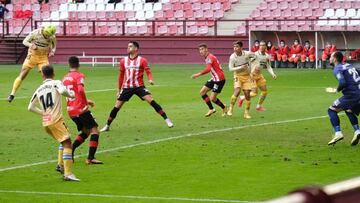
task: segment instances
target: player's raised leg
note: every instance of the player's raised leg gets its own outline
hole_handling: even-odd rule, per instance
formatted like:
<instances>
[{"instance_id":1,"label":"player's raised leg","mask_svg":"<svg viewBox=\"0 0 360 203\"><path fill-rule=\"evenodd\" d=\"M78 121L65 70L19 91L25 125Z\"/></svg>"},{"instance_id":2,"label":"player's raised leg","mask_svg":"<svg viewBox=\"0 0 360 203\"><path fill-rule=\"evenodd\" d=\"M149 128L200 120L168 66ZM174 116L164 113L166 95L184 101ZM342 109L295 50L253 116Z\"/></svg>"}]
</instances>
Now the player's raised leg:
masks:
<instances>
[{"instance_id":1,"label":"player's raised leg","mask_svg":"<svg viewBox=\"0 0 360 203\"><path fill-rule=\"evenodd\" d=\"M141 98L143 99L149 103L154 109L165 121L168 127L171 128L174 126L172 122L168 117L167 115L163 109L153 98L151 94L144 96Z\"/></svg>"},{"instance_id":2,"label":"player's raised leg","mask_svg":"<svg viewBox=\"0 0 360 203\"><path fill-rule=\"evenodd\" d=\"M25 79L29 72L30 72L31 68L28 68L23 66L23 68L22 68L20 73L16 79L14 80L12 90L9 96L8 97L8 102L12 102L14 100L15 96L16 93L18 89L21 85L22 81Z\"/></svg>"}]
</instances>

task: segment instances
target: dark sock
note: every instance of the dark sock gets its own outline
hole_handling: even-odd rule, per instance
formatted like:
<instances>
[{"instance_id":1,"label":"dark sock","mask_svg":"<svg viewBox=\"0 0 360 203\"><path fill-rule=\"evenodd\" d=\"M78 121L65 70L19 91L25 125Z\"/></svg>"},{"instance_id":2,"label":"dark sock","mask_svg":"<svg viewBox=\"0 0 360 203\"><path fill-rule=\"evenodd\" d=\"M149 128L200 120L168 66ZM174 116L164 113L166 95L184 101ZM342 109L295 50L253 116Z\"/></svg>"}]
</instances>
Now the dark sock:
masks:
<instances>
[{"instance_id":1,"label":"dark sock","mask_svg":"<svg viewBox=\"0 0 360 203\"><path fill-rule=\"evenodd\" d=\"M331 123L335 131L336 132L337 132L341 131L340 126L340 120L338 116L338 113L329 108L328 110L328 114L330 118Z\"/></svg>"},{"instance_id":2,"label":"dark sock","mask_svg":"<svg viewBox=\"0 0 360 203\"><path fill-rule=\"evenodd\" d=\"M345 111L347 116L348 116L349 119L351 124L352 124L352 125L354 129L354 131L359 130L358 120L357 116L353 113L347 112Z\"/></svg>"},{"instance_id":3,"label":"dark sock","mask_svg":"<svg viewBox=\"0 0 360 203\"><path fill-rule=\"evenodd\" d=\"M155 111L163 117L163 119L167 119L168 118L166 114L163 110L161 106L155 101L153 101L155 100L151 101L150 105L155 109Z\"/></svg>"},{"instance_id":4,"label":"dark sock","mask_svg":"<svg viewBox=\"0 0 360 203\"><path fill-rule=\"evenodd\" d=\"M73 143L73 153L77 147L78 147L87 139L88 135L86 133L82 132L82 133L78 135Z\"/></svg>"},{"instance_id":5,"label":"dark sock","mask_svg":"<svg viewBox=\"0 0 360 203\"><path fill-rule=\"evenodd\" d=\"M225 107L225 105L219 100L221 99L217 99L215 102L215 104L216 104L222 108L223 110Z\"/></svg>"},{"instance_id":6,"label":"dark sock","mask_svg":"<svg viewBox=\"0 0 360 203\"><path fill-rule=\"evenodd\" d=\"M117 114L120 109L115 107L114 107L111 112L107 121L107 125L110 125L115 118L116 118Z\"/></svg>"},{"instance_id":7,"label":"dark sock","mask_svg":"<svg viewBox=\"0 0 360 203\"><path fill-rule=\"evenodd\" d=\"M98 142L99 136L98 134L92 134L90 137L89 150L88 159L91 160L95 158L95 154L98 146Z\"/></svg>"},{"instance_id":8,"label":"dark sock","mask_svg":"<svg viewBox=\"0 0 360 203\"><path fill-rule=\"evenodd\" d=\"M214 109L214 108L210 100L210 99L207 94L206 94L202 96L202 98L207 105L208 105L209 109Z\"/></svg>"}]
</instances>

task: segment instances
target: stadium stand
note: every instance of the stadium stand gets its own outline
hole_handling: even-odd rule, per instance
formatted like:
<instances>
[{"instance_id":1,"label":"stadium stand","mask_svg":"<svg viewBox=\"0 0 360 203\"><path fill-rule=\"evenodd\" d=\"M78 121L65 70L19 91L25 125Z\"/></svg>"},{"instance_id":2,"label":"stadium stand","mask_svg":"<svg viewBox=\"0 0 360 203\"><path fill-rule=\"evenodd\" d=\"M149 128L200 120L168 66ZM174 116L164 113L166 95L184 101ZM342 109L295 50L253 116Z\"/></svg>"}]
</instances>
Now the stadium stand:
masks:
<instances>
[{"instance_id":1,"label":"stadium stand","mask_svg":"<svg viewBox=\"0 0 360 203\"><path fill-rule=\"evenodd\" d=\"M265 0L254 10L251 13L248 19L257 21L249 21L249 29L255 31L276 31L280 30L285 31L307 31L311 30L316 31L341 31L345 30L352 31L356 31L360 30L360 1L351 1L342 0L344 1L326 0ZM235 34L245 35L246 25L244 24L236 28Z\"/></svg>"},{"instance_id":2,"label":"stadium stand","mask_svg":"<svg viewBox=\"0 0 360 203\"><path fill-rule=\"evenodd\" d=\"M114 4L110 4L102 0L86 0L84 3L72 4L67 3L67 0L55 0L51 1L47 4L38 4L37 0L13 0L11 5L7 7L10 11L5 15L5 20L12 19L13 23L10 24L9 31L10 34L17 34L24 24L22 20L13 17L18 13L30 9L33 13L33 21L55 21L50 23L56 25L61 32L65 24L56 21L73 21L66 24L70 34L83 35L89 35L93 34L93 25L90 21L100 21L95 24L96 32L101 35L113 35L125 33L129 34L146 35L153 32L153 28L156 33L162 35L178 35L183 34L185 27L187 35L207 35L210 27L214 26L214 21L223 17L225 12L231 9L232 3L236 3L239 0L179 0L162 0L156 3L146 3L142 0L125 0L120 3ZM167 22L157 22L154 29L151 22L144 22L153 20L160 21L162 20ZM184 20L190 21L183 25ZM28 34L27 30L22 34ZM88 21L90 22L77 22L79 21ZM130 21L125 23L122 21Z\"/></svg>"}]
</instances>

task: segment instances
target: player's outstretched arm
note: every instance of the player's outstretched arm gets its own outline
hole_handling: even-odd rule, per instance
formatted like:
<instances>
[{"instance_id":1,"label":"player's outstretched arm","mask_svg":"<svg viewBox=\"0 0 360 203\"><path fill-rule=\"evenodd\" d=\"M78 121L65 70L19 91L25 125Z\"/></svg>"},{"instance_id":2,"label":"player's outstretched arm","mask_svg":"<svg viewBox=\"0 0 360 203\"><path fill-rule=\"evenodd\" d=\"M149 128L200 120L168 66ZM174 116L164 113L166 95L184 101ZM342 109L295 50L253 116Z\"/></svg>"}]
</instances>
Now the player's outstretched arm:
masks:
<instances>
[{"instance_id":1,"label":"player's outstretched arm","mask_svg":"<svg viewBox=\"0 0 360 203\"><path fill-rule=\"evenodd\" d=\"M202 71L198 73L192 75L191 78L194 79L195 79L200 76L208 73L211 71L212 64L210 63L208 63L205 69Z\"/></svg>"},{"instance_id":2,"label":"player's outstretched arm","mask_svg":"<svg viewBox=\"0 0 360 203\"><path fill-rule=\"evenodd\" d=\"M269 60L267 63L267 70L271 75L273 78L273 79L277 79L277 76L274 72L271 66Z\"/></svg>"},{"instance_id":3,"label":"player's outstretched arm","mask_svg":"<svg viewBox=\"0 0 360 203\"><path fill-rule=\"evenodd\" d=\"M30 101L29 105L28 106L28 110L31 112L41 115L43 115L43 114L42 110L37 107L38 101L36 98L37 97L36 93L35 93Z\"/></svg>"}]
</instances>

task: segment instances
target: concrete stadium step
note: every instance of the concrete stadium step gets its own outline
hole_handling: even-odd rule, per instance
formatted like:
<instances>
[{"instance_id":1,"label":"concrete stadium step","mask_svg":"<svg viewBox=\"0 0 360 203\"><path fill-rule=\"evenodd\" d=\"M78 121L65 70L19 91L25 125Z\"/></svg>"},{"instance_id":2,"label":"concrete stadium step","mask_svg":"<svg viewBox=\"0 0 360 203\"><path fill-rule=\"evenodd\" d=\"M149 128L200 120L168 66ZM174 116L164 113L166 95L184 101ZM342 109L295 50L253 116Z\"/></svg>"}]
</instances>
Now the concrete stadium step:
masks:
<instances>
[{"instance_id":1,"label":"concrete stadium step","mask_svg":"<svg viewBox=\"0 0 360 203\"><path fill-rule=\"evenodd\" d=\"M26 48L22 45L23 38L6 37L7 38L2 38L0 42L0 64L16 64L17 61L20 56L21 53L25 53L24 52ZM16 54L16 50L17 48L17 53L19 54Z\"/></svg>"},{"instance_id":2,"label":"concrete stadium step","mask_svg":"<svg viewBox=\"0 0 360 203\"><path fill-rule=\"evenodd\" d=\"M235 19L244 20L248 18L251 13L263 0L242 0L232 6L231 10L225 13L223 19ZM241 25L241 22L219 22L218 25L218 34L221 35L234 35L237 26Z\"/></svg>"}]
</instances>

